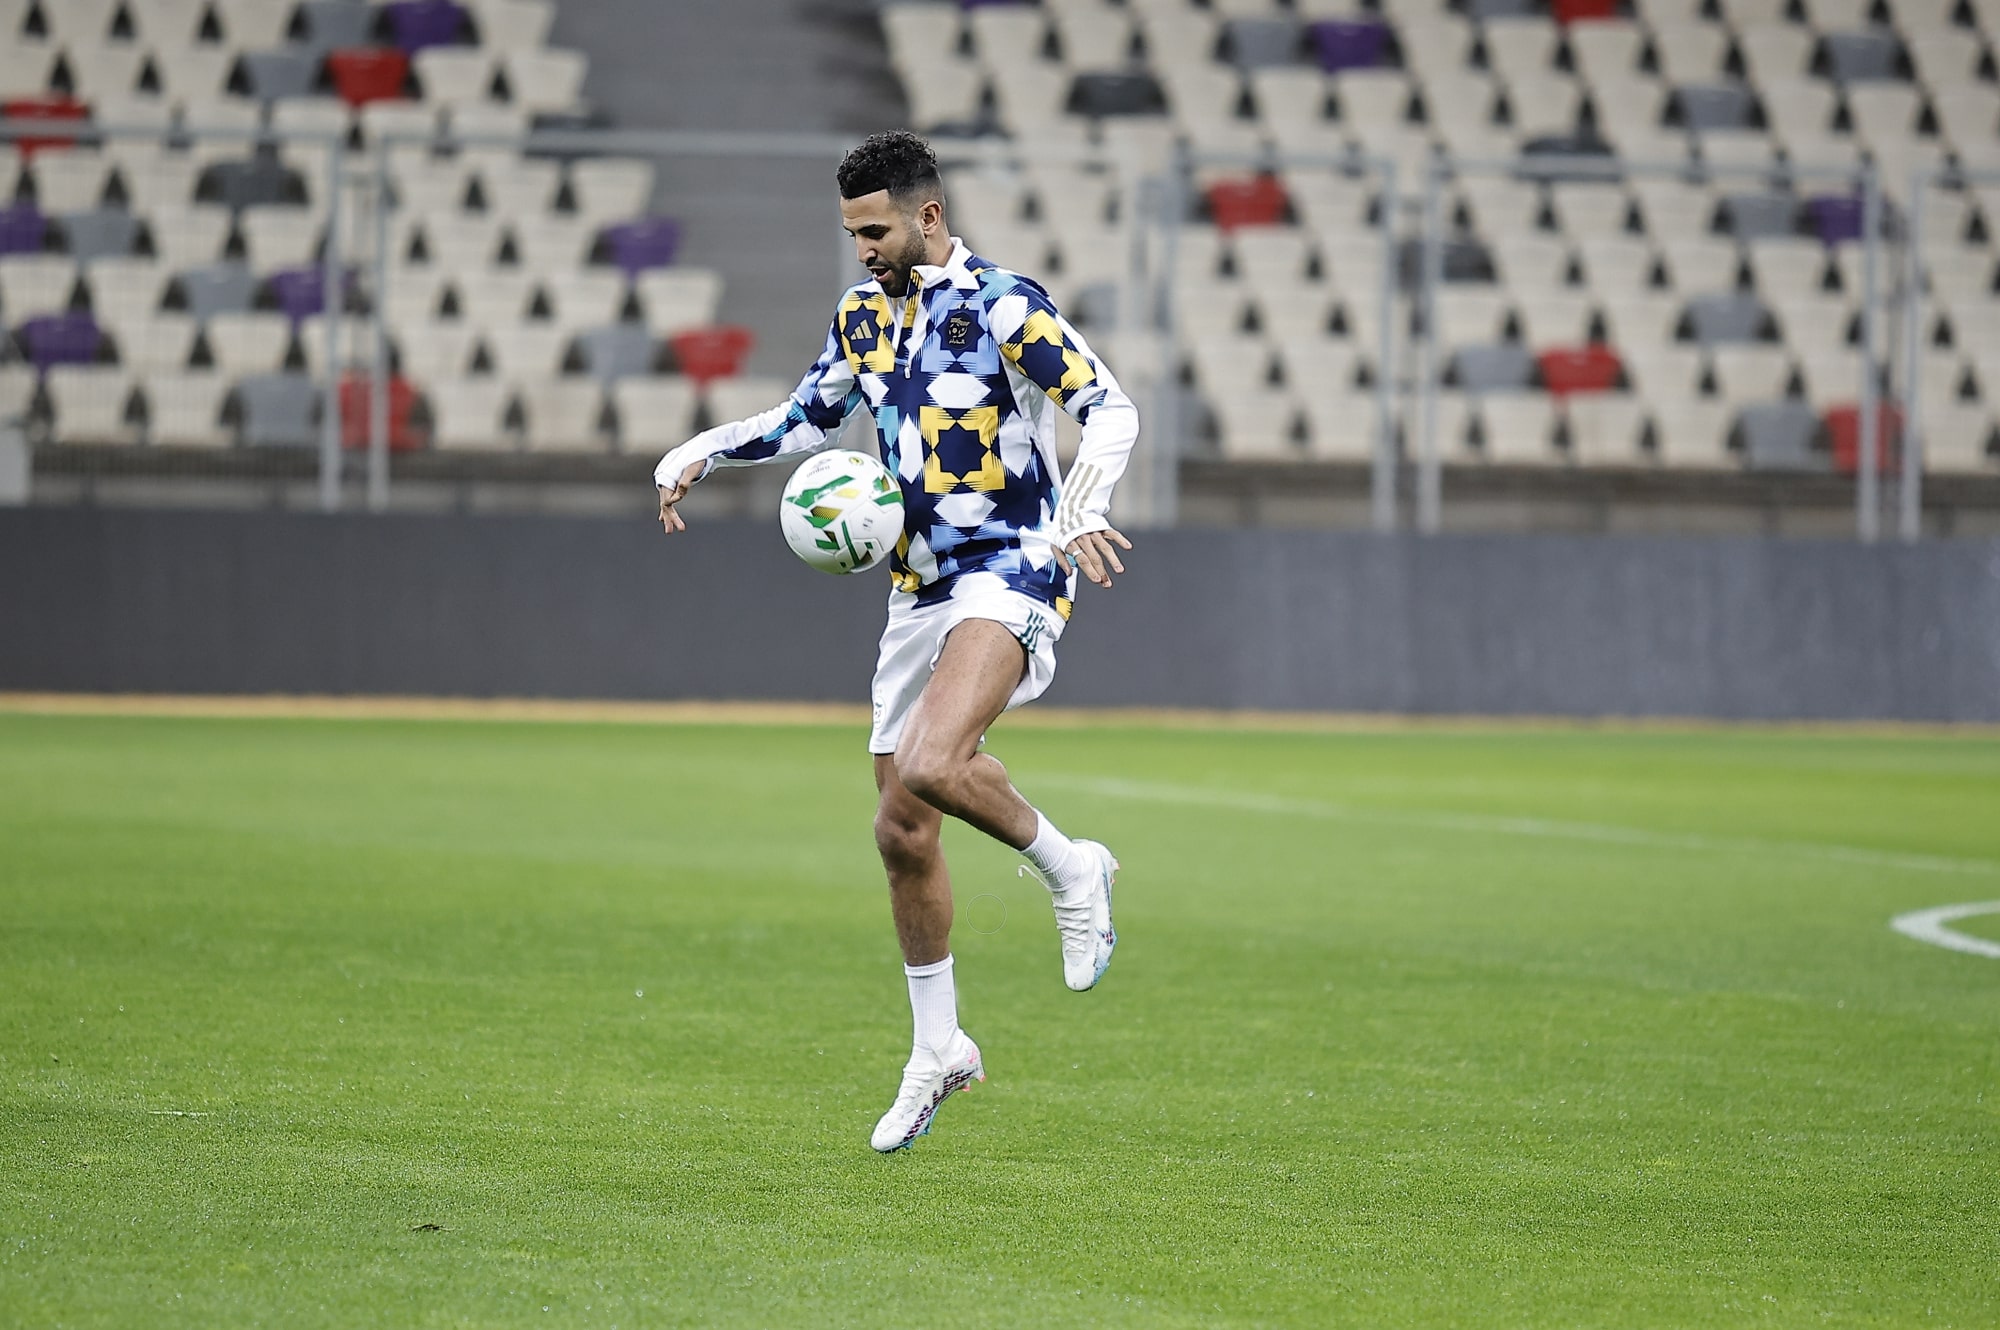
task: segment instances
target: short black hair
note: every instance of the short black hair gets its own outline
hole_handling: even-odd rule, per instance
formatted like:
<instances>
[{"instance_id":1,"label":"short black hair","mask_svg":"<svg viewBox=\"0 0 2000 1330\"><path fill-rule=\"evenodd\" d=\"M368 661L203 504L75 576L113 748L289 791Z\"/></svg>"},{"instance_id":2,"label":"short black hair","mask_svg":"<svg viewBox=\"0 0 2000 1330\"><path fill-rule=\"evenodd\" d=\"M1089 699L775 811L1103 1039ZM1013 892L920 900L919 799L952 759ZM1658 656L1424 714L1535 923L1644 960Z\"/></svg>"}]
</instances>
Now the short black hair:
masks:
<instances>
[{"instance_id":1,"label":"short black hair","mask_svg":"<svg viewBox=\"0 0 2000 1330\"><path fill-rule=\"evenodd\" d=\"M872 134L848 153L838 168L837 177L842 198L854 199L885 190L899 203L909 205L919 193L943 201L942 181L935 154L924 139L905 129Z\"/></svg>"}]
</instances>

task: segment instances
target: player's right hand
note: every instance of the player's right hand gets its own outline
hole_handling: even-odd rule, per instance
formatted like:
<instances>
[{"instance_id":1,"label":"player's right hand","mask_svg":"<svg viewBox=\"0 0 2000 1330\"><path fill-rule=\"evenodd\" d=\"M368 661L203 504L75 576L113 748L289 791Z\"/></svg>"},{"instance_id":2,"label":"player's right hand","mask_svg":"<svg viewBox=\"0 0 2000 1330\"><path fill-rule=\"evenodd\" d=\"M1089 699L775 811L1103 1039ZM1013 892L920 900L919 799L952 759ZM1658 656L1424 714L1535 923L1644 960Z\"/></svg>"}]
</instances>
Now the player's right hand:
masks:
<instances>
[{"instance_id":1,"label":"player's right hand","mask_svg":"<svg viewBox=\"0 0 2000 1330\"><path fill-rule=\"evenodd\" d=\"M703 463L698 462L691 465L684 471L677 484L670 486L659 486L660 504L659 518L664 532L669 535L686 529L686 522L677 512L676 505L685 498L692 485L699 479L704 467Z\"/></svg>"}]
</instances>

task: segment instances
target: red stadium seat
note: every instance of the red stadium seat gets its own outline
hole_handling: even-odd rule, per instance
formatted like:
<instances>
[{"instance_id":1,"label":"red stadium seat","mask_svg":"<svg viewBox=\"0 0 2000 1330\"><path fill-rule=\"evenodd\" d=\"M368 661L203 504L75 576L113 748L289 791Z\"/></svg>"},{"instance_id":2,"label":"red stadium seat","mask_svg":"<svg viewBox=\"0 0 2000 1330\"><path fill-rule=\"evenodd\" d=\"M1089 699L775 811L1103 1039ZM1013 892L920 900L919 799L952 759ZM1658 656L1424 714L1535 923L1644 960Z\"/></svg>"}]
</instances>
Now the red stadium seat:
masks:
<instances>
[{"instance_id":1,"label":"red stadium seat","mask_svg":"<svg viewBox=\"0 0 2000 1330\"><path fill-rule=\"evenodd\" d=\"M1543 381L1549 394L1559 396L1572 394L1611 391L1617 387L1622 371L1622 364L1616 353L1602 343L1585 346L1554 348L1541 352L1537 358Z\"/></svg>"},{"instance_id":2,"label":"red stadium seat","mask_svg":"<svg viewBox=\"0 0 2000 1330\"><path fill-rule=\"evenodd\" d=\"M1851 475L1858 472L1860 463L1860 408L1852 403L1829 408L1823 418L1831 445L1836 471ZM1895 402L1881 401L1877 405L1878 472L1891 472L1900 467L1899 448L1903 419L1901 409Z\"/></svg>"},{"instance_id":3,"label":"red stadium seat","mask_svg":"<svg viewBox=\"0 0 2000 1330\"><path fill-rule=\"evenodd\" d=\"M1218 228L1227 231L1245 227L1278 225L1284 221L1288 202L1285 191L1276 177L1268 173L1251 177L1219 181L1209 186L1206 195L1212 217Z\"/></svg>"},{"instance_id":4,"label":"red stadium seat","mask_svg":"<svg viewBox=\"0 0 2000 1330\"><path fill-rule=\"evenodd\" d=\"M668 340L681 373L703 385L709 380L736 376L755 345L755 335L749 328L736 325L718 325L674 334Z\"/></svg>"},{"instance_id":5,"label":"red stadium seat","mask_svg":"<svg viewBox=\"0 0 2000 1330\"><path fill-rule=\"evenodd\" d=\"M1552 0L1551 8L1553 16L1558 23L1565 24L1593 20L1608 20L1617 17L1617 0Z\"/></svg>"},{"instance_id":6,"label":"red stadium seat","mask_svg":"<svg viewBox=\"0 0 2000 1330\"><path fill-rule=\"evenodd\" d=\"M339 96L351 105L360 106L377 101L401 98L409 66L409 56L402 51L390 48L348 48L332 52L327 58L327 66Z\"/></svg>"},{"instance_id":7,"label":"red stadium seat","mask_svg":"<svg viewBox=\"0 0 2000 1330\"><path fill-rule=\"evenodd\" d=\"M10 120L80 121L89 117L87 104L59 95L28 98L10 99L0 103L0 115ZM23 157L27 158L43 148L64 148L74 145L74 137L52 136L46 137L23 137L15 141Z\"/></svg>"},{"instance_id":8,"label":"red stadium seat","mask_svg":"<svg viewBox=\"0 0 2000 1330\"><path fill-rule=\"evenodd\" d=\"M364 373L349 373L342 378L339 393L343 447L352 450L365 450L371 442L372 379ZM390 379L388 387L388 443L391 451L404 452L422 448L426 441L424 433L416 424L414 419L418 396L414 386L404 377L397 375Z\"/></svg>"}]
</instances>

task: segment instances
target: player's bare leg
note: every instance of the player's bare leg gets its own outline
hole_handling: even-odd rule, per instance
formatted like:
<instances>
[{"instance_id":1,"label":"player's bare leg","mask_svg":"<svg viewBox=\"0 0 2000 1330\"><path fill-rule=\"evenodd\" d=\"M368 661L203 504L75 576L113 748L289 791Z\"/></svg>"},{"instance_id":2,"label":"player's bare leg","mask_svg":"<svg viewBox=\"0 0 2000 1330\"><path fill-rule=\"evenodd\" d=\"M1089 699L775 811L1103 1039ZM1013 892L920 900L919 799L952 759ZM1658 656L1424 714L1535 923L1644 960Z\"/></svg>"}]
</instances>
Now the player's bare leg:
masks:
<instances>
[{"instance_id":1,"label":"player's bare leg","mask_svg":"<svg viewBox=\"0 0 2000 1330\"><path fill-rule=\"evenodd\" d=\"M899 778L893 757L879 754L874 761L879 800L875 823L876 844L889 880L892 911L904 960L913 1017L913 1046L895 1102L878 1123L870 1141L875 1150L889 1152L906 1147L928 1131L938 1107L952 1093L984 1078L978 1047L957 1026L954 967L948 944L954 909L950 880L939 837L944 814L909 791Z\"/></svg>"},{"instance_id":2,"label":"player's bare leg","mask_svg":"<svg viewBox=\"0 0 2000 1330\"><path fill-rule=\"evenodd\" d=\"M1009 628L991 620L970 619L953 628L898 741L894 764L903 786L927 804L964 821L1023 853L1036 876L1051 892L1062 942L1065 984L1079 992L1095 985L1109 964L1116 941L1109 904L1117 863L1108 850L1093 841L1070 841L1017 792L1000 761L979 750L982 736L1004 710L1026 667L1026 653Z\"/></svg>"}]
</instances>

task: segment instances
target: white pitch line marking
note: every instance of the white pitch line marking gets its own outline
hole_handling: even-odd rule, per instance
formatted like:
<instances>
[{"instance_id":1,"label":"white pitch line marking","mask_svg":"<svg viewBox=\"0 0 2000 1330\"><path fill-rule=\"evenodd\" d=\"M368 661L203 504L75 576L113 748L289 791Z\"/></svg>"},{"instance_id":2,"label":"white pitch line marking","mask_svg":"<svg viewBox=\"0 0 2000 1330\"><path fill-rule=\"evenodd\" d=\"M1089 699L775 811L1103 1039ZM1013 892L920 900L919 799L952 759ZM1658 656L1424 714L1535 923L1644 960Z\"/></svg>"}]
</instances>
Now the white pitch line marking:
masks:
<instances>
[{"instance_id":1,"label":"white pitch line marking","mask_svg":"<svg viewBox=\"0 0 2000 1330\"><path fill-rule=\"evenodd\" d=\"M1946 926L1955 920L1980 915L2000 913L2000 900L1943 906L1910 912L1894 917L1890 926L1896 931L1914 940L1947 949L2000 960L2000 943L1959 932Z\"/></svg>"},{"instance_id":2,"label":"white pitch line marking","mask_svg":"<svg viewBox=\"0 0 2000 1330\"><path fill-rule=\"evenodd\" d=\"M1538 818L1373 809L1331 802L1131 780L1045 777L1037 782L1112 798L1226 809L1248 812L1489 835L1495 834L1719 853L1756 853L1810 858L1864 866L1949 874L2000 875L2000 862L1897 853L1833 844L1648 831L1629 827Z\"/></svg>"}]
</instances>

